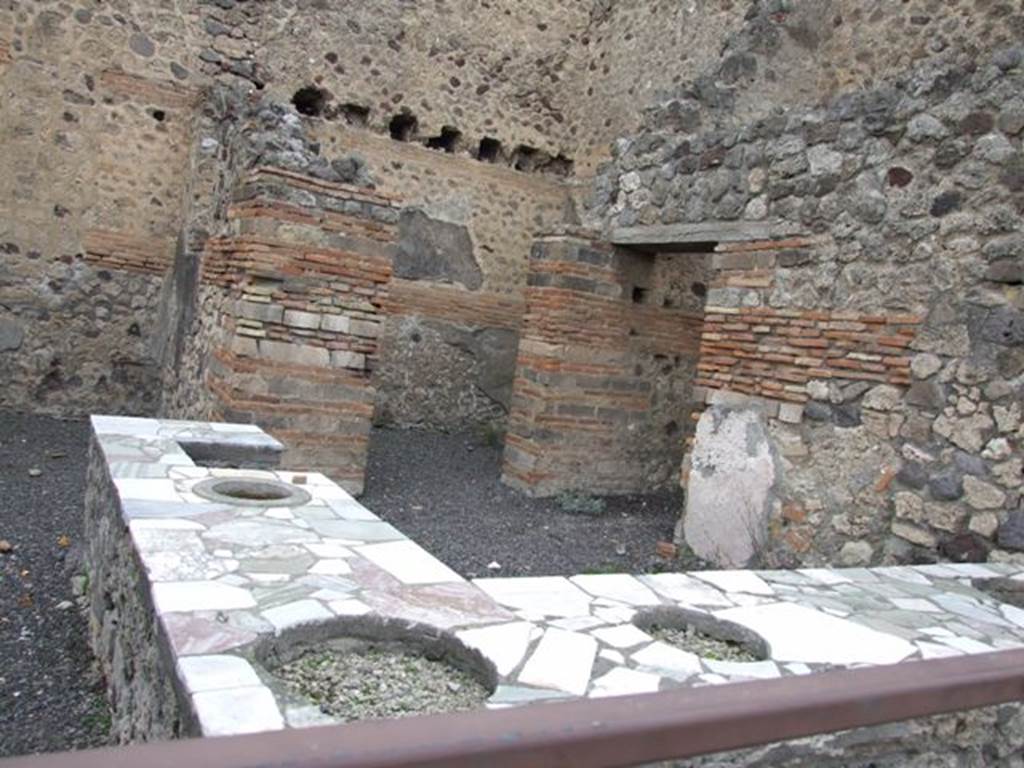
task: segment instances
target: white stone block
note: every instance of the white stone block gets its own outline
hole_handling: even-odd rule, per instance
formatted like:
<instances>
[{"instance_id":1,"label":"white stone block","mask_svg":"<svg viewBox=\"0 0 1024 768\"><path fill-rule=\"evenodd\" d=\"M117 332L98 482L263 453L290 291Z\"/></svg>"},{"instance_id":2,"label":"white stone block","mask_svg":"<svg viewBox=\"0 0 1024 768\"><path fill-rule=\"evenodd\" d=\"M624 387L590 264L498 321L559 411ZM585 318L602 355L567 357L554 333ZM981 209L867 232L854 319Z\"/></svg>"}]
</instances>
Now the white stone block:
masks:
<instances>
[{"instance_id":1,"label":"white stone block","mask_svg":"<svg viewBox=\"0 0 1024 768\"><path fill-rule=\"evenodd\" d=\"M590 696L595 697L604 697L652 693L659 690L661 679L658 675L619 667L612 670L595 680Z\"/></svg>"},{"instance_id":2,"label":"white stone block","mask_svg":"<svg viewBox=\"0 0 1024 768\"><path fill-rule=\"evenodd\" d=\"M251 733L280 729L284 727L284 722L271 691L262 685L239 688L201 692L193 695L192 700L203 736L221 736Z\"/></svg>"},{"instance_id":3,"label":"white stone block","mask_svg":"<svg viewBox=\"0 0 1024 768\"><path fill-rule=\"evenodd\" d=\"M766 605L737 608L715 612L716 617L736 622L761 635L770 644L772 660L809 663L852 664L889 664L901 661L914 653L917 649L904 639L877 631L848 620L828 615L815 609L788 603L776 603Z\"/></svg>"},{"instance_id":4,"label":"white stone block","mask_svg":"<svg viewBox=\"0 0 1024 768\"><path fill-rule=\"evenodd\" d=\"M460 576L439 560L410 540L401 540L363 546L357 549L358 553L406 584L426 584L463 581Z\"/></svg>"},{"instance_id":5,"label":"white stone block","mask_svg":"<svg viewBox=\"0 0 1024 768\"><path fill-rule=\"evenodd\" d=\"M320 328L322 316L318 313L289 309L284 312L284 324L293 327L311 330L315 330Z\"/></svg>"},{"instance_id":6,"label":"white stone block","mask_svg":"<svg viewBox=\"0 0 1024 768\"><path fill-rule=\"evenodd\" d=\"M585 695L589 684L592 667L598 648L597 640L587 635L556 629L548 629L518 677L520 683L561 690L579 696Z\"/></svg>"},{"instance_id":7,"label":"white stone block","mask_svg":"<svg viewBox=\"0 0 1024 768\"><path fill-rule=\"evenodd\" d=\"M312 599L304 599L267 609L262 612L262 616L273 625L278 632L298 625L316 622L331 618L335 615L320 602Z\"/></svg>"},{"instance_id":8,"label":"white stone block","mask_svg":"<svg viewBox=\"0 0 1024 768\"><path fill-rule=\"evenodd\" d=\"M511 673L521 662L529 646L534 625L528 622L512 622L510 623L476 629L466 630L456 633L458 639L471 648L478 650L494 664L499 675L505 676Z\"/></svg>"},{"instance_id":9,"label":"white stone block","mask_svg":"<svg viewBox=\"0 0 1024 768\"><path fill-rule=\"evenodd\" d=\"M248 661L238 656L226 655L208 655L204 656L185 656L178 659L179 674L189 693L196 693L204 691L262 685L260 679Z\"/></svg>"},{"instance_id":10,"label":"white stone block","mask_svg":"<svg viewBox=\"0 0 1024 768\"><path fill-rule=\"evenodd\" d=\"M348 316L339 314L325 314L321 316L321 329L331 332L346 334L350 332L350 319Z\"/></svg>"},{"instance_id":11,"label":"white stone block","mask_svg":"<svg viewBox=\"0 0 1024 768\"><path fill-rule=\"evenodd\" d=\"M345 350L335 350L330 353L330 357L331 365L336 368L347 368L359 370L365 369L366 365L366 355Z\"/></svg>"}]
</instances>

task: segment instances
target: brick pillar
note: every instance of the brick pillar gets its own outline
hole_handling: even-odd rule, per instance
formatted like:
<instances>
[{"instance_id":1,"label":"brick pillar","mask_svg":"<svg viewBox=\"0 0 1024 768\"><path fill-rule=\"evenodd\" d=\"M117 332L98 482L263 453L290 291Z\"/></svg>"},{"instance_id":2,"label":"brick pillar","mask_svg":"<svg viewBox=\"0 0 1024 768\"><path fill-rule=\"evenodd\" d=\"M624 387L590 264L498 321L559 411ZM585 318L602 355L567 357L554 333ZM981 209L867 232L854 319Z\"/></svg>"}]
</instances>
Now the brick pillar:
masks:
<instances>
[{"instance_id":1,"label":"brick pillar","mask_svg":"<svg viewBox=\"0 0 1024 768\"><path fill-rule=\"evenodd\" d=\"M552 495L564 491L606 494L644 492L672 481L671 472L678 467L690 400L685 391L677 397L663 397L655 407L665 366L689 388L696 357L701 315L640 300L650 288L655 256L621 251L581 236L549 236L535 242L530 258L526 311L522 325L508 434L505 443L503 481L531 495Z\"/></svg>"},{"instance_id":2,"label":"brick pillar","mask_svg":"<svg viewBox=\"0 0 1024 768\"><path fill-rule=\"evenodd\" d=\"M205 381L214 418L258 424L287 445L282 466L321 470L353 494L363 490L367 447L374 400L370 371L377 353L382 308L390 281L397 212L392 199L367 190L324 181L278 169L261 168L249 173L236 189L227 214L230 234L208 241L201 276L207 298L201 311L217 313L215 341L210 345Z\"/></svg>"}]
</instances>

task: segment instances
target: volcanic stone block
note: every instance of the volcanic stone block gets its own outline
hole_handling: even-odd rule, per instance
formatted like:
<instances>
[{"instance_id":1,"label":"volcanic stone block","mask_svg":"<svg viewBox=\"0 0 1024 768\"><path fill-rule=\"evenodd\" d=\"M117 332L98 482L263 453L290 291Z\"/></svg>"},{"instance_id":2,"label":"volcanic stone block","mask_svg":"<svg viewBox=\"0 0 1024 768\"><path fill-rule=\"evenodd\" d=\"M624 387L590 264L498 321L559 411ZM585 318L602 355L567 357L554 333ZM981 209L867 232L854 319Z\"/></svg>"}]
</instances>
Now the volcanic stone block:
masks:
<instances>
[{"instance_id":1,"label":"volcanic stone block","mask_svg":"<svg viewBox=\"0 0 1024 768\"><path fill-rule=\"evenodd\" d=\"M742 568L751 563L767 540L768 519L776 499L775 488L780 479L781 469L771 443L763 414L754 409L734 410L712 405L702 416L698 424L687 493L684 535L687 543L698 556L726 568Z\"/></svg>"},{"instance_id":2,"label":"volcanic stone block","mask_svg":"<svg viewBox=\"0 0 1024 768\"><path fill-rule=\"evenodd\" d=\"M14 351L20 348L24 337L24 331L20 326L10 320L0 319L0 351Z\"/></svg>"},{"instance_id":3,"label":"volcanic stone block","mask_svg":"<svg viewBox=\"0 0 1024 768\"><path fill-rule=\"evenodd\" d=\"M422 211L413 209L404 211L400 214L398 251L394 263L394 276L417 280L424 279L460 283L472 291L481 287L483 281L482 272L473 255L473 245L466 227L431 218Z\"/></svg>"}]
</instances>

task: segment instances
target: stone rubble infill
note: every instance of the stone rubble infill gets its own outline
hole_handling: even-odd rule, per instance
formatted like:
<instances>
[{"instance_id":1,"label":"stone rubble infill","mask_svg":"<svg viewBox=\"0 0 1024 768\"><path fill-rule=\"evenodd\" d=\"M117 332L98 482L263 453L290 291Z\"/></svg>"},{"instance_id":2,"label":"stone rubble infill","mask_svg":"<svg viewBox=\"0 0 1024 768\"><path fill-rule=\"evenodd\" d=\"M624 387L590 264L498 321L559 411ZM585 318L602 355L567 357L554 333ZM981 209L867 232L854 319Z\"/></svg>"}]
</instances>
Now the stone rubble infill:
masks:
<instances>
[{"instance_id":1,"label":"stone rubble infill","mask_svg":"<svg viewBox=\"0 0 1024 768\"><path fill-rule=\"evenodd\" d=\"M652 627L651 635L654 639L695 654L709 661L717 661L747 663L755 662L760 660L756 655L747 650L737 643L721 640L702 633L691 627L680 629Z\"/></svg>"},{"instance_id":2,"label":"stone rubble infill","mask_svg":"<svg viewBox=\"0 0 1024 768\"><path fill-rule=\"evenodd\" d=\"M868 569L592 575L465 580L320 474L264 470L232 470L196 466L177 442L205 434L212 445L262 439L255 427L93 417L93 431L117 495L107 501L99 487L105 480L94 465L89 474L89 504L116 507L88 512L123 521L145 573L160 631L168 640L184 705L204 735L241 733L340 720L321 714L310 699L300 700L257 661L259 644L301 627L306 630L331 621L331 633L371 621L394 628L427 625L483 655L495 667L498 683L485 705L494 708L572 696L608 696L800 674L849 665L882 664L1024 647L1024 611L972 588L972 579L1000 577L1024 580L1024 570L1001 564L912 566ZM632 622L645 611L676 606L739 625L767 642L768 658L754 662L698 656L642 631ZM295 507L257 507L212 503L191 492L195 483L213 477L249 477L301 483L310 501ZM93 582L94 595L107 587Z\"/></svg>"},{"instance_id":3,"label":"stone rubble infill","mask_svg":"<svg viewBox=\"0 0 1024 768\"><path fill-rule=\"evenodd\" d=\"M367 719L393 718L419 714L433 714L472 709L483 705L490 692L470 674L441 662L428 659L421 655L371 648L360 651L342 652L312 652L273 671L280 678L290 684L297 693L308 697L319 705L319 711L345 722Z\"/></svg>"}]
</instances>

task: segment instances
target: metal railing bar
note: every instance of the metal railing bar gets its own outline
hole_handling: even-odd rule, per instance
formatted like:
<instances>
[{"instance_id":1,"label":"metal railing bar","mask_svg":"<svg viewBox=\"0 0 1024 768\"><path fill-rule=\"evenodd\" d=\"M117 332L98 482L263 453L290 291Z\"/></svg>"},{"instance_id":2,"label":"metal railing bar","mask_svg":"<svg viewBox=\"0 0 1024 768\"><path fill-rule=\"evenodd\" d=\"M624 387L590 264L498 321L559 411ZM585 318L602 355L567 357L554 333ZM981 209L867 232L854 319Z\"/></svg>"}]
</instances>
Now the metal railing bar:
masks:
<instances>
[{"instance_id":1,"label":"metal railing bar","mask_svg":"<svg viewBox=\"0 0 1024 768\"><path fill-rule=\"evenodd\" d=\"M187 768L210 765L225 768L470 768L611 768L714 753L812 735L1024 700L1024 649L760 681L680 689L651 694L532 705L495 711L483 711L260 733L255 735L172 741L88 751L23 757L0 761L0 768Z\"/></svg>"}]
</instances>

